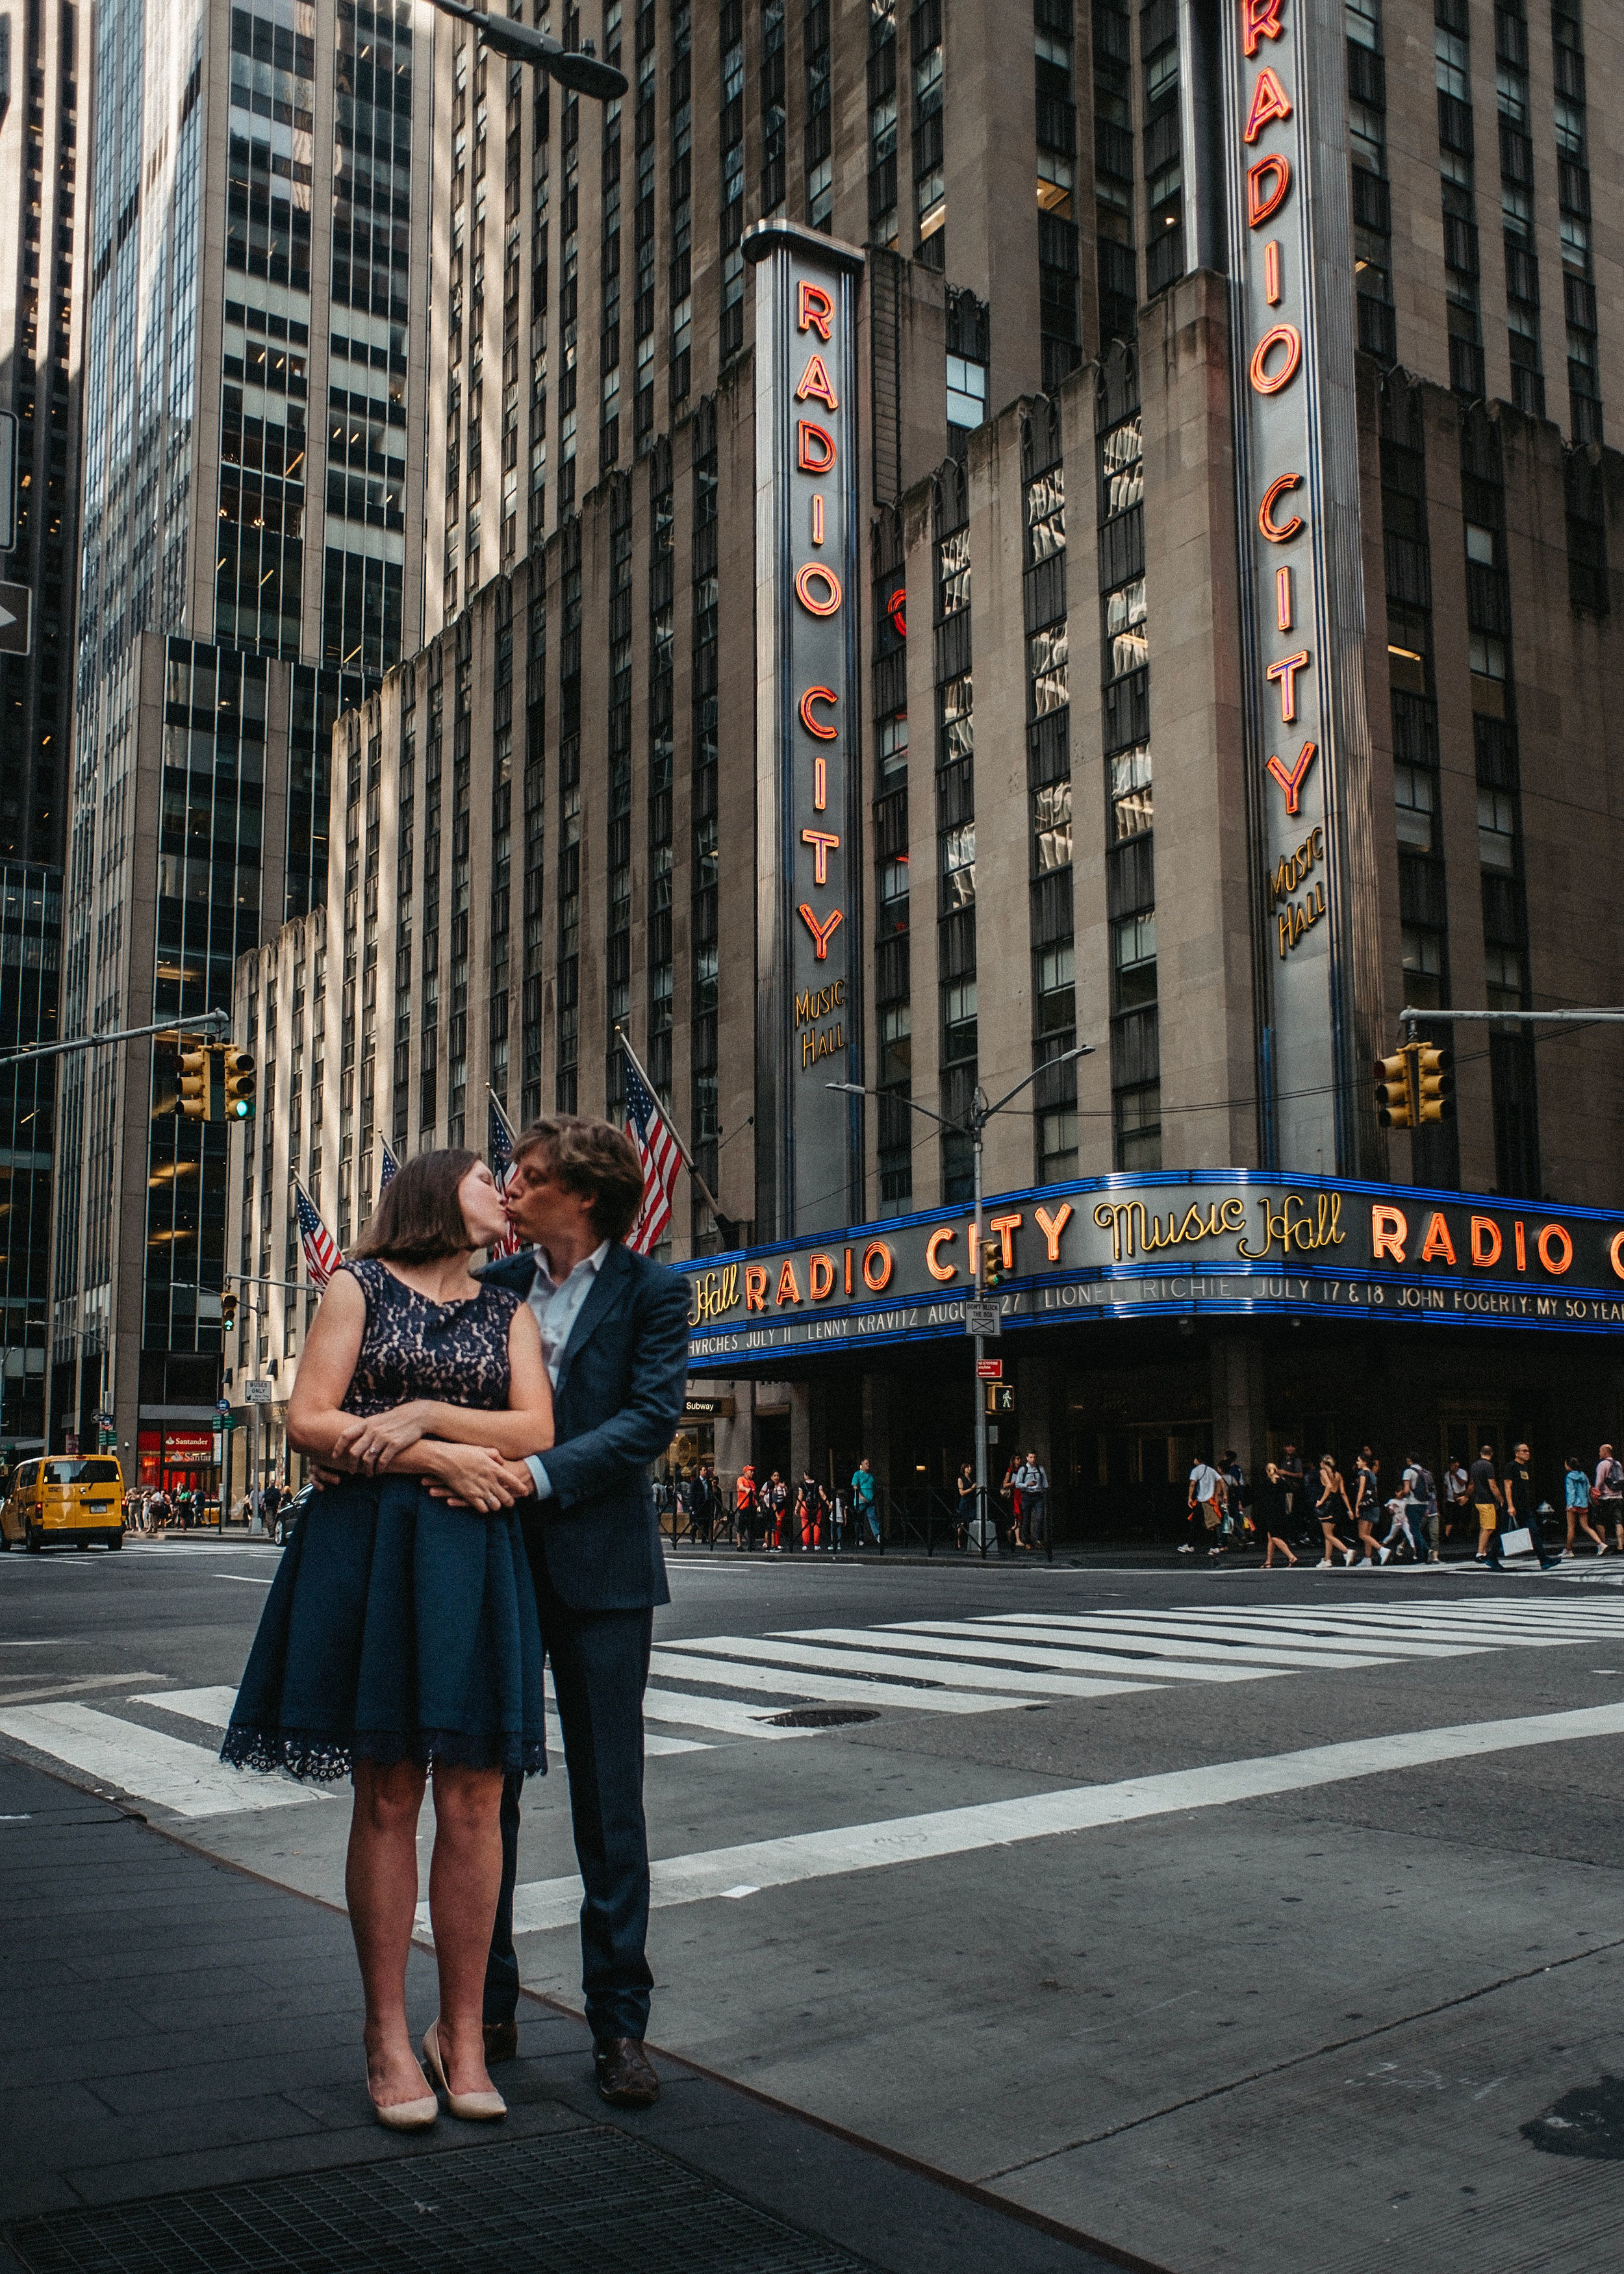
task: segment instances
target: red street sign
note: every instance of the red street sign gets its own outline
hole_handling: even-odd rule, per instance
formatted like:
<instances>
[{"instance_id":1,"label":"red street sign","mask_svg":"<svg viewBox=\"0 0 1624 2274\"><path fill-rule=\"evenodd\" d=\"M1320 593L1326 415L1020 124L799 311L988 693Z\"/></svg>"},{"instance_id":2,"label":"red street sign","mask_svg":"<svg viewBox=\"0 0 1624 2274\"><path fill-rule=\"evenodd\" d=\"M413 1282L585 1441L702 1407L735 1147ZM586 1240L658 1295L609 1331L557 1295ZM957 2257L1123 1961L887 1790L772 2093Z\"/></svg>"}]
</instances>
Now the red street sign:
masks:
<instances>
[{"instance_id":1,"label":"red street sign","mask_svg":"<svg viewBox=\"0 0 1624 2274\"><path fill-rule=\"evenodd\" d=\"M983 1359L977 1363L977 1375L978 1380L1001 1381L1003 1373L1003 1361L998 1359Z\"/></svg>"}]
</instances>

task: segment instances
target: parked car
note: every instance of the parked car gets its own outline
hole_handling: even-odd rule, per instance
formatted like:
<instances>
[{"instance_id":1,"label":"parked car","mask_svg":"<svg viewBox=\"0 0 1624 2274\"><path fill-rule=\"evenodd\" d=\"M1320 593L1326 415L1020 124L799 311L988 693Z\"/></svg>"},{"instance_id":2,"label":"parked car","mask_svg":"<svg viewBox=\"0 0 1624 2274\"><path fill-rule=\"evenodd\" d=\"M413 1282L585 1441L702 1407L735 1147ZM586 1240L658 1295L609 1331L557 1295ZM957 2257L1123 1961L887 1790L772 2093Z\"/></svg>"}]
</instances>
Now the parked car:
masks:
<instances>
[{"instance_id":1,"label":"parked car","mask_svg":"<svg viewBox=\"0 0 1624 2274\"><path fill-rule=\"evenodd\" d=\"M292 1538L301 1518L313 1499L316 1488L313 1483L307 1483L292 1497L282 1502L271 1522L270 1535L273 1543L279 1547L284 1546Z\"/></svg>"}]
</instances>

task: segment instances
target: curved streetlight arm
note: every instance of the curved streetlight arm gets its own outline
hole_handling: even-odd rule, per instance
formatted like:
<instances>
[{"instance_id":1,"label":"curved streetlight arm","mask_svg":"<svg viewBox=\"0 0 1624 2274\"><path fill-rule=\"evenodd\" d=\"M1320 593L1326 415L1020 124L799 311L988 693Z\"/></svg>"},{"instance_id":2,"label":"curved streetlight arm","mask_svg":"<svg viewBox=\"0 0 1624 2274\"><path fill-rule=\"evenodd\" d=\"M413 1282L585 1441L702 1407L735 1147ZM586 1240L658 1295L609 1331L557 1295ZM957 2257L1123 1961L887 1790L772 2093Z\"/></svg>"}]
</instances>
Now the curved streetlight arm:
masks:
<instances>
[{"instance_id":1,"label":"curved streetlight arm","mask_svg":"<svg viewBox=\"0 0 1624 2274\"><path fill-rule=\"evenodd\" d=\"M832 1090L851 1095L870 1096L906 1105L910 1110L923 1113L944 1127L969 1136L974 1133L967 1125L949 1118L911 1098L897 1098L895 1093L880 1091L857 1083L830 1082L825 1086Z\"/></svg>"},{"instance_id":2,"label":"curved streetlight arm","mask_svg":"<svg viewBox=\"0 0 1624 2274\"><path fill-rule=\"evenodd\" d=\"M509 59L540 70L577 93L604 102L618 100L628 92L629 81L618 69L598 59L589 47L581 52L568 49L550 36L512 18L492 16L467 4L467 0L431 0L441 11L474 26L488 48Z\"/></svg>"},{"instance_id":3,"label":"curved streetlight arm","mask_svg":"<svg viewBox=\"0 0 1624 2274\"><path fill-rule=\"evenodd\" d=\"M1043 1073L1093 1052L1094 1045L1081 1044L1034 1069L995 1103L986 1107L978 1118L983 1122L989 1120Z\"/></svg>"}]
</instances>

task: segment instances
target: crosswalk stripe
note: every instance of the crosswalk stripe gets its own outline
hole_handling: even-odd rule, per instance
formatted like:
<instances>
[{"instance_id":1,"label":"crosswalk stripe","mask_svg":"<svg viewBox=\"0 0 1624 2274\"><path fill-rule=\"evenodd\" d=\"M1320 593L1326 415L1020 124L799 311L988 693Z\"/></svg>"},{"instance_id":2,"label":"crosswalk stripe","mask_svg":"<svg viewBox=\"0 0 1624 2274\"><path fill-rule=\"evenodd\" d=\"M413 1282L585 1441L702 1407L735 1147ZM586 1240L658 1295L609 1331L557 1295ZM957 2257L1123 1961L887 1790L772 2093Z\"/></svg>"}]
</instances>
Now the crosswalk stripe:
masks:
<instances>
[{"instance_id":1,"label":"crosswalk stripe","mask_svg":"<svg viewBox=\"0 0 1624 2274\"><path fill-rule=\"evenodd\" d=\"M157 1708L222 1732L227 1728L238 1692L230 1685L213 1685L205 1687L140 1694L132 1697L130 1703Z\"/></svg>"},{"instance_id":2,"label":"crosswalk stripe","mask_svg":"<svg viewBox=\"0 0 1624 2274\"><path fill-rule=\"evenodd\" d=\"M814 1733L770 1726L760 1715L774 1709L752 1707L740 1701L650 1687L644 1693L645 1719L668 1725L706 1729L736 1737L774 1742L799 1739Z\"/></svg>"},{"instance_id":3,"label":"crosswalk stripe","mask_svg":"<svg viewBox=\"0 0 1624 2274\"><path fill-rule=\"evenodd\" d=\"M0 1733L140 1799L190 1818L262 1811L331 1796L283 1777L243 1772L227 1767L208 1750L104 1713L71 1704L34 1706L0 1713Z\"/></svg>"},{"instance_id":4,"label":"crosswalk stripe","mask_svg":"<svg viewBox=\"0 0 1624 2274\"><path fill-rule=\"evenodd\" d=\"M833 1671L918 1678L931 1673L945 1686L960 1690L1056 1695L1080 1698L1120 1693L1144 1688L1143 1683L1035 1673L1021 1675L1013 1669L962 1665L936 1654L924 1654L919 1645L895 1649L875 1646L892 1643L892 1636L860 1630L808 1630L799 1638L774 1635L763 1638L759 1652L763 1660ZM830 1640L848 1642L852 1647L827 1648ZM713 1637L706 1647L720 1647Z\"/></svg>"},{"instance_id":5,"label":"crosswalk stripe","mask_svg":"<svg viewBox=\"0 0 1624 2274\"><path fill-rule=\"evenodd\" d=\"M894 1631L937 1638L932 1645L947 1654L1062 1672L1084 1670L1114 1675L1141 1672L1154 1683L1183 1682L1222 1683L1270 1678L1292 1669L1256 1665L1222 1665L1209 1658L1203 1663L1185 1663L1172 1656L1136 1659L1128 1654L1126 1644L1115 1653L1058 1645L1033 1638L1005 1636L970 1621L955 1625L923 1621L899 1625Z\"/></svg>"},{"instance_id":6,"label":"crosswalk stripe","mask_svg":"<svg viewBox=\"0 0 1624 2274\"><path fill-rule=\"evenodd\" d=\"M1475 1636L1491 1635L1497 1647L1545 1647L1551 1638L1544 1634L1532 1634L1520 1629L1495 1630L1462 1623L1451 1627L1435 1626L1424 1630L1432 1640L1466 1639ZM1093 1623L1071 1619L1049 1621L1019 1614L1008 1622L1024 1634L1044 1635L1054 1640L1075 1633L1097 1648L1103 1638L1100 1628ZM1303 1664L1330 1664L1329 1654L1306 1649L1302 1654ZM1137 1633L1137 1629L1117 1629L1117 1632ZM1373 1648L1379 1652L1380 1639L1373 1637ZM1403 1633L1416 1632L1414 1628L1404 1628Z\"/></svg>"},{"instance_id":7,"label":"crosswalk stripe","mask_svg":"<svg viewBox=\"0 0 1624 2274\"><path fill-rule=\"evenodd\" d=\"M27 1677L13 1676L0 1677L7 1686L7 1694L0 1699L0 1706L18 1706L49 1698L61 1698L125 1686L132 1680L162 1679L149 1670L141 1669L122 1674L105 1675L34 1683L24 1689L11 1689L9 1684Z\"/></svg>"},{"instance_id":8,"label":"crosswalk stripe","mask_svg":"<svg viewBox=\"0 0 1624 2274\"><path fill-rule=\"evenodd\" d=\"M1277 1636L1282 1644L1313 1647L1322 1635L1332 1644L1355 1648L1361 1643L1379 1652L1382 1657L1455 1657L1493 1647L1491 1643L1471 1644L1417 1640L1351 1616L1326 1619L1283 1612L1253 1622L1247 1614L1229 1612L1215 1624L1204 1614L1175 1612L1155 1614L1156 1630L1266 1643Z\"/></svg>"},{"instance_id":9,"label":"crosswalk stripe","mask_svg":"<svg viewBox=\"0 0 1624 2274\"><path fill-rule=\"evenodd\" d=\"M929 1638L872 1626L797 1626L789 1636L792 1642L849 1644L849 1648L825 1660L835 1669L854 1664L857 1651L862 1651L861 1663L879 1673L919 1674L933 1664L945 1684L956 1690L1023 1690L1035 1697L1062 1698L1101 1698L1154 1688L1156 1683L1134 1681L1098 1681L1088 1674L1030 1674L1008 1667L963 1665L956 1653L946 1654Z\"/></svg>"},{"instance_id":10,"label":"crosswalk stripe","mask_svg":"<svg viewBox=\"0 0 1624 2274\"><path fill-rule=\"evenodd\" d=\"M652 1867L652 1907L660 1909L799 1883L1083 1832L1508 1751L1624 1735L1624 1703L1553 1713L1407 1732L1001 1801L770 1840L653 1861ZM515 1891L513 1924L517 1934L572 1925L581 1908L581 1881L572 1876L520 1885ZM419 1913L419 1932L427 1938L426 1908Z\"/></svg>"},{"instance_id":11,"label":"crosswalk stripe","mask_svg":"<svg viewBox=\"0 0 1624 2274\"><path fill-rule=\"evenodd\" d=\"M1309 1667L1334 1670L1364 1668L1384 1662L1373 1653L1315 1652L1264 1645L1198 1641L1172 1634L1162 1636L1149 1628L1019 1625L991 1620L971 1622L953 1630L984 1639L984 1648L992 1648L1003 1637L1069 1657L1085 1646L1093 1664L1114 1652L1149 1660L1205 1665L1235 1675L1286 1673ZM932 1632L933 1622L908 1622L910 1631Z\"/></svg>"},{"instance_id":12,"label":"crosswalk stripe","mask_svg":"<svg viewBox=\"0 0 1624 2274\"><path fill-rule=\"evenodd\" d=\"M697 1655L698 1646L679 1645L652 1653L651 1668L666 1679L689 1680L782 1698L787 1705L797 1701L902 1706L914 1710L954 1714L1016 1709L1025 1701L1017 1698L989 1698L942 1689L910 1688L895 1682L867 1681L803 1671L774 1672L741 1660ZM716 1638L708 1638L704 1647L713 1647Z\"/></svg>"},{"instance_id":13,"label":"crosswalk stripe","mask_svg":"<svg viewBox=\"0 0 1624 2274\"><path fill-rule=\"evenodd\" d=\"M714 1750L701 1741L666 1736L645 1729L644 1750L646 1758L662 1758ZM553 1675L550 1665L544 1672L544 1685L547 1700L546 1735L551 1756L556 1759L563 1758L564 1744L562 1725L557 1718Z\"/></svg>"},{"instance_id":14,"label":"crosswalk stripe","mask_svg":"<svg viewBox=\"0 0 1624 2274\"><path fill-rule=\"evenodd\" d=\"M1024 1617L1017 1621L996 1618L976 1622L992 1627L1008 1624L1023 1633L1047 1632L1051 1638L1076 1633L1094 1646L1110 1646L1117 1637L1129 1637L1149 1647L1153 1641L1178 1642L1187 1652L1227 1661L1353 1667L1380 1662L1377 1655L1304 1639L1300 1645L1294 1637L1274 1638L1212 1621L1186 1625L1152 1614L1137 1620L1104 1612L1092 1617L1067 1618L1063 1624Z\"/></svg>"},{"instance_id":15,"label":"crosswalk stripe","mask_svg":"<svg viewBox=\"0 0 1624 2274\"><path fill-rule=\"evenodd\" d=\"M1580 1638L1593 1633L1618 1632L1618 1628L1530 1629L1506 1624L1445 1618L1397 1622L1367 1617L1350 1612L1331 1618L1308 1614L1280 1614L1267 1623L1267 1631L1307 1630L1333 1634L1354 1633L1379 1639L1383 1646L1396 1646L1409 1638L1434 1638L1440 1647L1497 1647L1501 1634L1547 1636L1556 1639Z\"/></svg>"},{"instance_id":16,"label":"crosswalk stripe","mask_svg":"<svg viewBox=\"0 0 1624 2274\"><path fill-rule=\"evenodd\" d=\"M228 1727L237 1692L226 1684L192 1690L149 1693L133 1697L130 1702L160 1709L221 1730ZM644 1749L649 1757L661 1757L712 1750L698 1741L667 1737L646 1732ZM562 1728L550 1706L546 1714L546 1734L550 1753L562 1759L563 1748Z\"/></svg>"}]
</instances>

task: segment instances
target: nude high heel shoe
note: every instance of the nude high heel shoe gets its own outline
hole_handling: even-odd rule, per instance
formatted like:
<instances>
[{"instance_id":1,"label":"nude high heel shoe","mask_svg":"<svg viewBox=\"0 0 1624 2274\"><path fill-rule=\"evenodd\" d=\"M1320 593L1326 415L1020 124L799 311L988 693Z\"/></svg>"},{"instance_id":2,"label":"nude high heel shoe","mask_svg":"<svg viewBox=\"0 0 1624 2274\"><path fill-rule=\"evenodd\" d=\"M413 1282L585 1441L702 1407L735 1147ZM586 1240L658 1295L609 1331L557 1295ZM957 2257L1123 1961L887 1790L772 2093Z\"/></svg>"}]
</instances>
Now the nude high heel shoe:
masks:
<instances>
[{"instance_id":1,"label":"nude high heel shoe","mask_svg":"<svg viewBox=\"0 0 1624 2274\"><path fill-rule=\"evenodd\" d=\"M372 2104L376 2120L383 2128L404 2132L426 2131L436 2123L439 2112L438 2100L432 2091L426 2095L402 2102L381 2105L374 2098Z\"/></svg>"},{"instance_id":2,"label":"nude high heel shoe","mask_svg":"<svg viewBox=\"0 0 1624 2274\"><path fill-rule=\"evenodd\" d=\"M465 2094L453 2093L449 2084L438 2043L438 2019L429 2026L423 2040L423 2054L429 2074L440 2092L444 2095L451 2115L464 2120L489 2121L504 2119L509 2110L502 2095L494 2090Z\"/></svg>"}]
</instances>

